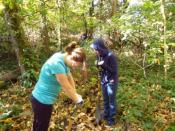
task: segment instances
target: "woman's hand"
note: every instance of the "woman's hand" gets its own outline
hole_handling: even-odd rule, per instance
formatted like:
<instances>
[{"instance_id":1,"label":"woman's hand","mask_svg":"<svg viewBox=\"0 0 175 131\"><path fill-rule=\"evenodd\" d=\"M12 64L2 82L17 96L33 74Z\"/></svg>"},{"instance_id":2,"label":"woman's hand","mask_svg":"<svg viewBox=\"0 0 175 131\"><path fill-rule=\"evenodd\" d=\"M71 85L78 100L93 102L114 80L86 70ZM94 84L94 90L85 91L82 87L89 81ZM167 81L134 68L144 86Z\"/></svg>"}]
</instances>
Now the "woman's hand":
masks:
<instances>
[{"instance_id":1,"label":"woman's hand","mask_svg":"<svg viewBox=\"0 0 175 131\"><path fill-rule=\"evenodd\" d=\"M81 95L77 94L76 93L77 99L76 104L80 105L83 104L84 101L83 100Z\"/></svg>"}]
</instances>

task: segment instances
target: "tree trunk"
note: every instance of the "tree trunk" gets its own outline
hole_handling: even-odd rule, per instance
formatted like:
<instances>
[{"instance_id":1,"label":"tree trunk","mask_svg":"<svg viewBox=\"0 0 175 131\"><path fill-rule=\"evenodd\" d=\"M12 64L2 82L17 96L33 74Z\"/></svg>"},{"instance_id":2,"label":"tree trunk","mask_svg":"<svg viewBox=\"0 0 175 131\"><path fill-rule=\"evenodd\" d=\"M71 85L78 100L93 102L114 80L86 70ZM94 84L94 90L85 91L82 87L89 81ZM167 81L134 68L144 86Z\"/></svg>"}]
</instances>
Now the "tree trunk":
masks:
<instances>
[{"instance_id":1,"label":"tree trunk","mask_svg":"<svg viewBox=\"0 0 175 131\"><path fill-rule=\"evenodd\" d=\"M46 8L46 4L44 0L41 0L41 11L42 21L43 27L42 28L41 37L43 41L44 49L44 53L45 51L48 56L50 52L49 46L50 40L48 33L47 21L48 23L47 19L47 15L46 17L47 13Z\"/></svg>"},{"instance_id":2,"label":"tree trunk","mask_svg":"<svg viewBox=\"0 0 175 131\"><path fill-rule=\"evenodd\" d=\"M57 28L58 34L58 45L60 48L61 51L63 47L62 48L61 39L61 0L57 0L57 4L58 10L59 15Z\"/></svg>"},{"instance_id":3,"label":"tree trunk","mask_svg":"<svg viewBox=\"0 0 175 131\"><path fill-rule=\"evenodd\" d=\"M160 7L163 19L163 25L164 23L163 28L164 26L163 32L163 36L164 50L164 70L165 80L167 77L167 71L168 67L167 56L168 45L166 43L166 21L165 6L165 1L163 0L161 0L161 7Z\"/></svg>"},{"instance_id":4,"label":"tree trunk","mask_svg":"<svg viewBox=\"0 0 175 131\"><path fill-rule=\"evenodd\" d=\"M110 0L111 5L112 9L111 13L111 17L115 14L117 7L117 1L115 0Z\"/></svg>"},{"instance_id":5,"label":"tree trunk","mask_svg":"<svg viewBox=\"0 0 175 131\"><path fill-rule=\"evenodd\" d=\"M25 44L24 39L23 41L23 36L20 29L20 23L18 17L17 18L18 11L17 4L16 7L14 2L14 8L10 9L8 4L5 4L5 8L3 12L4 13L4 17L7 29L9 33L10 39L11 44L12 42L12 47L15 52L20 70L21 74L23 74L25 70L24 67L24 65L22 63L22 58L23 60L22 53L22 49ZM21 51L20 49L21 47Z\"/></svg>"},{"instance_id":6,"label":"tree trunk","mask_svg":"<svg viewBox=\"0 0 175 131\"><path fill-rule=\"evenodd\" d=\"M85 14L82 15L83 19L84 27L85 32L83 33L86 35L86 39L89 35L88 32L88 26L87 21L85 15Z\"/></svg>"},{"instance_id":7,"label":"tree trunk","mask_svg":"<svg viewBox=\"0 0 175 131\"><path fill-rule=\"evenodd\" d=\"M10 81L17 80L17 79L20 74L19 71L20 73L20 69L18 68L12 71L9 71L6 73L2 75L0 75L0 81Z\"/></svg>"},{"instance_id":8,"label":"tree trunk","mask_svg":"<svg viewBox=\"0 0 175 131\"><path fill-rule=\"evenodd\" d=\"M89 9L89 14L90 18L92 18L94 14L94 5L93 4L94 0L92 0L92 5ZM92 38L93 36L93 30L94 30L92 25L89 29L88 34L89 34L89 38ZM93 20L92 19L92 21L93 21Z\"/></svg>"}]
</instances>

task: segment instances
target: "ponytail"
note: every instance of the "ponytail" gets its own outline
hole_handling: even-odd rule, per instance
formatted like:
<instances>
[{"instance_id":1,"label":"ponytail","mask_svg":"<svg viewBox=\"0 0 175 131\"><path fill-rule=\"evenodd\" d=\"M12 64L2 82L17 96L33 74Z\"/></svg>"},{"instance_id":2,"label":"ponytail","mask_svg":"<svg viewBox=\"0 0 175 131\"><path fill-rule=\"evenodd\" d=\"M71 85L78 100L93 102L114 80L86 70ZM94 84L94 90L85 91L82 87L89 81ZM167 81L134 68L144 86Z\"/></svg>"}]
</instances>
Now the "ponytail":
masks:
<instances>
[{"instance_id":1,"label":"ponytail","mask_svg":"<svg viewBox=\"0 0 175 131\"><path fill-rule=\"evenodd\" d=\"M82 62L81 63L85 62L86 58L86 55L83 49L79 47L75 41L72 42L65 47L65 52L69 54L69 55L73 55L73 59L78 62Z\"/></svg>"},{"instance_id":2,"label":"ponytail","mask_svg":"<svg viewBox=\"0 0 175 131\"><path fill-rule=\"evenodd\" d=\"M74 41L70 43L65 47L65 52L68 52L66 53L71 54L72 53L74 49L78 47L77 43Z\"/></svg>"}]
</instances>

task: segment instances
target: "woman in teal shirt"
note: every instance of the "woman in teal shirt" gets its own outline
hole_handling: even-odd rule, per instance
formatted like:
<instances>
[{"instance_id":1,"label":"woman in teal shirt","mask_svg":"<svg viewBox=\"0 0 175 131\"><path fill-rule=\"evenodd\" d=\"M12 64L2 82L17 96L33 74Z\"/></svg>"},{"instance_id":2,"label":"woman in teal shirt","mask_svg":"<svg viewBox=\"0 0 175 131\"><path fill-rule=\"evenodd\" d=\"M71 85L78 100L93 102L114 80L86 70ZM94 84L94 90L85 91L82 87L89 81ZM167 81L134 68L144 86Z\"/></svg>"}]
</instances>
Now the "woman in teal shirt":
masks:
<instances>
[{"instance_id":1,"label":"woman in teal shirt","mask_svg":"<svg viewBox=\"0 0 175 131\"><path fill-rule=\"evenodd\" d=\"M65 53L56 53L49 58L44 64L41 69L38 82L37 82L33 91L32 92L32 96L31 100L33 112L34 112L33 131L47 131L49 126L49 123L51 116L53 105L57 98L61 90L61 89L66 93L68 97L78 104L83 102L81 95L79 95L76 91L75 87L75 83L72 76L70 72L70 68L73 68L82 67L82 70L86 71L86 66L85 59L86 61L86 56L83 50L79 47L77 47L75 42L71 42L65 49Z\"/></svg>"}]
</instances>

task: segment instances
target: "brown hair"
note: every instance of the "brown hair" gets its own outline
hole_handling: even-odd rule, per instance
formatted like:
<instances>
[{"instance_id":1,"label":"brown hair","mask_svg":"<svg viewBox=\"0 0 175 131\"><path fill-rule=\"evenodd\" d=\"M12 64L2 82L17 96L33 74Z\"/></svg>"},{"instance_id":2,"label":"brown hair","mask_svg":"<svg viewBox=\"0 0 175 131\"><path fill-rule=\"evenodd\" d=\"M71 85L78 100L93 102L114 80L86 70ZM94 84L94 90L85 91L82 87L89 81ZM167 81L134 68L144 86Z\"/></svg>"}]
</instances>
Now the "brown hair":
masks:
<instances>
[{"instance_id":1,"label":"brown hair","mask_svg":"<svg viewBox=\"0 0 175 131\"><path fill-rule=\"evenodd\" d=\"M73 53L71 52L75 52L77 55L74 56L73 59L74 60L78 62L79 62L83 63L86 59L86 57L85 53L83 49L79 47L75 41L74 41L70 43L65 47L65 52L66 52L70 55Z\"/></svg>"},{"instance_id":2,"label":"brown hair","mask_svg":"<svg viewBox=\"0 0 175 131\"><path fill-rule=\"evenodd\" d=\"M64 48L65 52L68 52L66 53L71 54L74 49L78 46L76 42L74 41L70 43Z\"/></svg>"}]
</instances>

